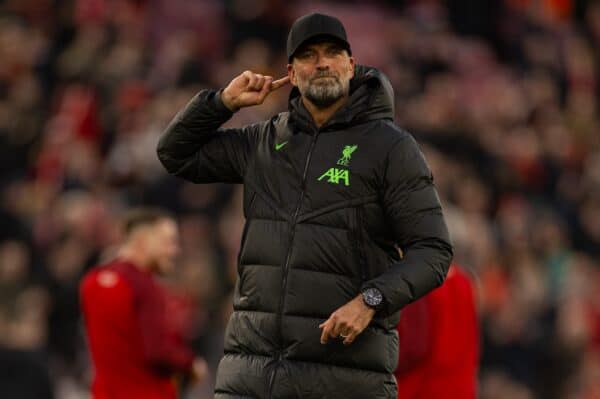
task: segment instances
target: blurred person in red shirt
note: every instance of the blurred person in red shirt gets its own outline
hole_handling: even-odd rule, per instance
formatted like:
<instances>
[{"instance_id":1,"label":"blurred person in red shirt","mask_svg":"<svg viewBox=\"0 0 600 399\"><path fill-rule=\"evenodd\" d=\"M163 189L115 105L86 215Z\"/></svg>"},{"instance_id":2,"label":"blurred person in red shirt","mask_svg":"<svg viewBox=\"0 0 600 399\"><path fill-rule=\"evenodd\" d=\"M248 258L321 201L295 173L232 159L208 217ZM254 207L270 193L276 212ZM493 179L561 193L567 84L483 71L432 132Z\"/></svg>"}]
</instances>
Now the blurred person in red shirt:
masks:
<instances>
[{"instance_id":1,"label":"blurred person in red shirt","mask_svg":"<svg viewBox=\"0 0 600 399\"><path fill-rule=\"evenodd\" d=\"M177 397L176 378L181 376L197 382L203 379L208 371L204 360L195 356L183 337L180 326L168 312L169 302L172 296L157 280L155 276L167 274L173 270L179 247L178 227L174 219L162 210L141 208L132 211L126 218L124 224L125 241L114 261L91 269L80 282L81 304L94 371L92 393L93 399L173 399Z\"/></svg>"},{"instance_id":2,"label":"blurred person in red shirt","mask_svg":"<svg viewBox=\"0 0 600 399\"><path fill-rule=\"evenodd\" d=\"M479 328L473 283L464 271L453 263L443 285L403 309L398 327L400 352L398 366L395 373L398 385L398 399L473 399L477 397L477 378L479 355Z\"/></svg>"}]
</instances>

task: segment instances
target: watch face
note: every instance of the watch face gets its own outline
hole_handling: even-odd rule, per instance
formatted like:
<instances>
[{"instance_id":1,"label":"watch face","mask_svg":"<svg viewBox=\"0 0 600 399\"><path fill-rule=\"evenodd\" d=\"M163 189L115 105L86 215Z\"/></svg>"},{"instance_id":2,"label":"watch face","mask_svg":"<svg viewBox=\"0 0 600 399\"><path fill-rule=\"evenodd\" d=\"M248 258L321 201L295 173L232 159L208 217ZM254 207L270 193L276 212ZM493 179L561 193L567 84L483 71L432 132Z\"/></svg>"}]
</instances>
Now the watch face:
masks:
<instances>
[{"instance_id":1,"label":"watch face","mask_svg":"<svg viewBox=\"0 0 600 399\"><path fill-rule=\"evenodd\" d=\"M383 298L381 293L378 289L374 288L367 288L363 293L364 300L366 304L372 307L375 307L381 304Z\"/></svg>"}]
</instances>

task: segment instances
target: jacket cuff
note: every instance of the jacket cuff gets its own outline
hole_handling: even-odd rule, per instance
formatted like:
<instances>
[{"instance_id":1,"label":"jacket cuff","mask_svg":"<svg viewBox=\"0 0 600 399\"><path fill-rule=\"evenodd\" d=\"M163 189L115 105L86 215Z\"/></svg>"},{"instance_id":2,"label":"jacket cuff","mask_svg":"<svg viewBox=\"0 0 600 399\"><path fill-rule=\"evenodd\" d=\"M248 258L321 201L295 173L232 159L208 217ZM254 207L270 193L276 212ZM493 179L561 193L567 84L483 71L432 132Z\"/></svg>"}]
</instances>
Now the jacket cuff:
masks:
<instances>
[{"instance_id":1,"label":"jacket cuff","mask_svg":"<svg viewBox=\"0 0 600 399\"><path fill-rule=\"evenodd\" d=\"M382 302L377 306L376 311L376 315L381 316L386 311L387 307L388 307L385 294L383 290L375 284L373 284L373 281L367 281L361 286L360 290L360 294L362 295L364 291L370 288L374 288L378 290L382 295Z\"/></svg>"},{"instance_id":2,"label":"jacket cuff","mask_svg":"<svg viewBox=\"0 0 600 399\"><path fill-rule=\"evenodd\" d=\"M212 103L217 111L220 113L226 114L230 117L233 115L234 111L230 110L223 102L221 97L224 89L220 89L214 94Z\"/></svg>"},{"instance_id":3,"label":"jacket cuff","mask_svg":"<svg viewBox=\"0 0 600 399\"><path fill-rule=\"evenodd\" d=\"M365 290L369 288L374 288L380 291L383 297L381 305L377 308L376 314L380 317L388 317L396 312L411 302L409 298L403 298L402 303L391 303L389 300L391 296L390 294L386 292L386 286L383 284L379 284L378 279L376 278L371 280L364 282L360 289L361 294Z\"/></svg>"}]
</instances>

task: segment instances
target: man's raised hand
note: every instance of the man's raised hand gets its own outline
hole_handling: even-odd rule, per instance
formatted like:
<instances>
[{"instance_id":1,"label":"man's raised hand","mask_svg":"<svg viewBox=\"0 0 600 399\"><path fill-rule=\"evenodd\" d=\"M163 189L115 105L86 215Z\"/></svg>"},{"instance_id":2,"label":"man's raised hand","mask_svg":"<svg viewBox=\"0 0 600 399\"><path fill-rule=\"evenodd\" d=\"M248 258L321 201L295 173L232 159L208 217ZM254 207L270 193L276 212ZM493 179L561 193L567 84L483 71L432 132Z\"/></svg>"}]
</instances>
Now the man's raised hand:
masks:
<instances>
[{"instance_id":1,"label":"man's raised hand","mask_svg":"<svg viewBox=\"0 0 600 399\"><path fill-rule=\"evenodd\" d=\"M269 93L282 87L289 82L289 77L284 77L274 81L273 76L268 76L254 73L250 71L245 71L231 81L227 87L222 91L221 99L226 107L232 111L236 111L244 107L262 104Z\"/></svg>"}]
</instances>

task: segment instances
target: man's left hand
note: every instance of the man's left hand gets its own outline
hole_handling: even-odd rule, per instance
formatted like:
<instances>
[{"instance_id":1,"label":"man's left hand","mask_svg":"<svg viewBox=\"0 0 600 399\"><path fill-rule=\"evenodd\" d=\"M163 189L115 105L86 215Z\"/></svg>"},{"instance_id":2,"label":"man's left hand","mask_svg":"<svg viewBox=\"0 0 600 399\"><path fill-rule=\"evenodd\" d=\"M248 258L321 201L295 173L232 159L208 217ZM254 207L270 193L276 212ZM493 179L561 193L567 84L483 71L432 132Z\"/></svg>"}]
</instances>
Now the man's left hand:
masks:
<instances>
[{"instance_id":1,"label":"man's left hand","mask_svg":"<svg viewBox=\"0 0 600 399\"><path fill-rule=\"evenodd\" d=\"M366 305L363 300L361 293L358 296L332 313L330 317L318 327L322 329L321 339L320 340L322 344L326 344L330 338L337 338L339 337L344 339L343 343L347 345L351 344L355 339L368 325L375 314L375 310Z\"/></svg>"}]
</instances>

